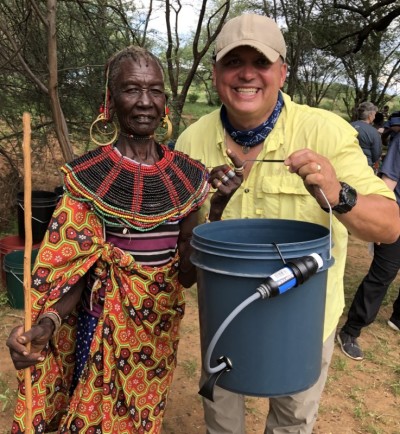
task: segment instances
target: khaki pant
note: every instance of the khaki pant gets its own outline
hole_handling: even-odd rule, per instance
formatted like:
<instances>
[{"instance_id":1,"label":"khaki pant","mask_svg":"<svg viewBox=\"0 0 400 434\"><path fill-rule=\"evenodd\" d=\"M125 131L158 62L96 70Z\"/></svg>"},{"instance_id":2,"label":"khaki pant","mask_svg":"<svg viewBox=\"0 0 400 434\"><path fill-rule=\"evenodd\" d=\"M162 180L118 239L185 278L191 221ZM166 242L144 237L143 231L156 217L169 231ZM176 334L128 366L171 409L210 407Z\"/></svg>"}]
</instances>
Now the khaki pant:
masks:
<instances>
[{"instance_id":1,"label":"khaki pant","mask_svg":"<svg viewBox=\"0 0 400 434\"><path fill-rule=\"evenodd\" d=\"M269 398L269 411L267 419L267 425L264 434L287 434L291 433L302 434L311 434L318 414L319 403L325 384L334 347L335 331L323 344L321 373L317 383L305 391L289 396L274 398ZM207 434L245 434L245 413L244 396L226 390L216 386L214 390L214 402L203 398L203 404Z\"/></svg>"}]
</instances>

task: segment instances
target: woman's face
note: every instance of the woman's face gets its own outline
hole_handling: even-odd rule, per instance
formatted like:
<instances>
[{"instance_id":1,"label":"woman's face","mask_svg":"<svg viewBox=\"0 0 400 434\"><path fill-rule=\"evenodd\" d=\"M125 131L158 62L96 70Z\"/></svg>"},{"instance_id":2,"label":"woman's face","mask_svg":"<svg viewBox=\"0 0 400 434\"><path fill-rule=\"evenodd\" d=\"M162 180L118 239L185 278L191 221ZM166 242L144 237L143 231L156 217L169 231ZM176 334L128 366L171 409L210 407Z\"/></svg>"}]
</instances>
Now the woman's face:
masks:
<instances>
[{"instance_id":1,"label":"woman's face","mask_svg":"<svg viewBox=\"0 0 400 434\"><path fill-rule=\"evenodd\" d=\"M117 115L122 132L141 136L152 135L159 125L165 109L166 98L165 97L163 76L159 66L153 59L147 60L142 58L137 62L128 58L121 61L119 73L115 76L114 81L113 91L111 96L110 109L114 111Z\"/></svg>"}]
</instances>

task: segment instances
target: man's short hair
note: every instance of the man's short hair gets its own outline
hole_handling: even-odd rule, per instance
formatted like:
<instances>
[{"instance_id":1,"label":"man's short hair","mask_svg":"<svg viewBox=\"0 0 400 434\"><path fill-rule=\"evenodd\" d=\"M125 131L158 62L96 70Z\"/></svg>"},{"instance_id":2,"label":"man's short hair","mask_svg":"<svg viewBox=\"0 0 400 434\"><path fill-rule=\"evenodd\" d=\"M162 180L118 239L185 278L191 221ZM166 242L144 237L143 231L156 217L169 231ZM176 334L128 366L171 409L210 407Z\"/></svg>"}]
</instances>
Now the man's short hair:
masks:
<instances>
[{"instance_id":1,"label":"man's short hair","mask_svg":"<svg viewBox=\"0 0 400 434\"><path fill-rule=\"evenodd\" d=\"M357 118L360 120L367 120L371 113L375 113L379 110L378 109L372 102L363 102L358 106L357 111Z\"/></svg>"}]
</instances>

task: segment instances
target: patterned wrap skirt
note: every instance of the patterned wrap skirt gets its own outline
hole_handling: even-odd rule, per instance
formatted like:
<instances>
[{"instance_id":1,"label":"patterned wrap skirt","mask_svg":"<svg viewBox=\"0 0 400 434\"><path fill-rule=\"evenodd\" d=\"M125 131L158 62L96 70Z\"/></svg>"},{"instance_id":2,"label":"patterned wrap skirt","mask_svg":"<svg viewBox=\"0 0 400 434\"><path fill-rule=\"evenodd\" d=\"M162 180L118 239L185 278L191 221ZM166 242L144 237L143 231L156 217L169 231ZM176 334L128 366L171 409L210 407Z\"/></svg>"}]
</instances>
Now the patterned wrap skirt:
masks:
<instances>
[{"instance_id":1,"label":"patterned wrap skirt","mask_svg":"<svg viewBox=\"0 0 400 434\"><path fill-rule=\"evenodd\" d=\"M90 346L89 356L77 385L70 394L75 362L77 323L77 311L73 312L63 320L62 326L43 351L45 360L31 368L32 380L32 391L33 425L35 434L54 431L59 433L112 434L159 433L175 366L179 336L179 325L184 313L184 292L178 281L178 257L163 267L149 267L135 263L134 258L104 240L102 224L87 204L70 198L65 195L58 205L38 254L32 276L32 323L65 295L73 285L90 270L96 275L96 283L91 291L95 292L101 289L105 292L104 308L96 326ZM18 398L11 433L25 433L25 396L24 373L20 370Z\"/></svg>"}]
</instances>

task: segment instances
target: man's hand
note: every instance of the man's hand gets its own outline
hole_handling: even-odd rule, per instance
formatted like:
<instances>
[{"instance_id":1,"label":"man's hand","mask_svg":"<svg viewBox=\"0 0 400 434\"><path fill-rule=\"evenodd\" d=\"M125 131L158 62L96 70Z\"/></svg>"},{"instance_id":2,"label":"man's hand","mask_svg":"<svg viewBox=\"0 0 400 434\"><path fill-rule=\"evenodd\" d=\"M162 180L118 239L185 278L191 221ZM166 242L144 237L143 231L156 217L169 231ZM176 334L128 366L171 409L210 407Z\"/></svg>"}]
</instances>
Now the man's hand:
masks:
<instances>
[{"instance_id":1,"label":"man's hand","mask_svg":"<svg viewBox=\"0 0 400 434\"><path fill-rule=\"evenodd\" d=\"M327 200L332 208L339 203L339 194L341 189L341 185L336 175L335 169L327 158L308 149L303 149L293 153L285 160L284 164L288 167L290 172L295 173L302 178L306 188L317 201L320 206L324 208L328 208ZM320 191L322 190L326 197L326 200Z\"/></svg>"}]
</instances>

